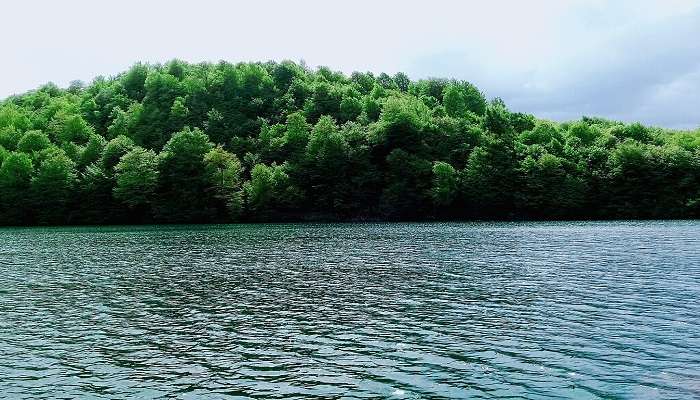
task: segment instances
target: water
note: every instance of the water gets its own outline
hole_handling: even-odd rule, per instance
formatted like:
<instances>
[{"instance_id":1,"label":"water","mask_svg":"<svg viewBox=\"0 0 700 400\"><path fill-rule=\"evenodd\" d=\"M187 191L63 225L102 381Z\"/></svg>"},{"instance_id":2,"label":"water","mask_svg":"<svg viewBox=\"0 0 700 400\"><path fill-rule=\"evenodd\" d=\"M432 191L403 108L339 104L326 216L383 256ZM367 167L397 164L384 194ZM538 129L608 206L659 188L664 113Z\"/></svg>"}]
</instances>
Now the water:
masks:
<instances>
[{"instance_id":1,"label":"water","mask_svg":"<svg viewBox=\"0 0 700 400\"><path fill-rule=\"evenodd\" d=\"M277 225L95 228L0 229L0 398L278 398L297 397L338 398L570 398L643 399L700 398L700 222L621 222L597 223Z\"/></svg>"}]
</instances>

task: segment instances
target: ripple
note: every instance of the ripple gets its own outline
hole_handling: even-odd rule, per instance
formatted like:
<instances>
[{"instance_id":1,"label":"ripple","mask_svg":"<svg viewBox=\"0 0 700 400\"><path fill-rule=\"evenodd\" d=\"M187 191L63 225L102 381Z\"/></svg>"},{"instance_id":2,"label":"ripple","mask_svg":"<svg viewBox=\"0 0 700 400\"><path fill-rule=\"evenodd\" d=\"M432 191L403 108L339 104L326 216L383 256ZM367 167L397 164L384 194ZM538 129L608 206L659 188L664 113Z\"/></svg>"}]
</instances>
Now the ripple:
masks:
<instances>
[{"instance_id":1,"label":"ripple","mask_svg":"<svg viewBox=\"0 0 700 400\"><path fill-rule=\"evenodd\" d=\"M700 398L700 237L699 221L651 222L364 224L333 225L317 224L13 229L0 229L0 398L88 397L93 398L248 398L330 397L377 398Z\"/></svg>"}]
</instances>

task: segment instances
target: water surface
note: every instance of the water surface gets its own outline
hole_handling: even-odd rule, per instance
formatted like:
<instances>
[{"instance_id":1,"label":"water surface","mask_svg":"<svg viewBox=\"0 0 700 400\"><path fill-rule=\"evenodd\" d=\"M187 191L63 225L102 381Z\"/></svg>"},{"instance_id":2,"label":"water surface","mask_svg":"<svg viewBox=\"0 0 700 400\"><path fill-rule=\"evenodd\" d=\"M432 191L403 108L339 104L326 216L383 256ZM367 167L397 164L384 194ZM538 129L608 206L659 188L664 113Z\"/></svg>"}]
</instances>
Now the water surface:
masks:
<instances>
[{"instance_id":1,"label":"water surface","mask_svg":"<svg viewBox=\"0 0 700 400\"><path fill-rule=\"evenodd\" d=\"M673 222L273 225L21 229L0 229L0 398L340 398L469 398L688 399L700 397L700 221Z\"/></svg>"}]
</instances>

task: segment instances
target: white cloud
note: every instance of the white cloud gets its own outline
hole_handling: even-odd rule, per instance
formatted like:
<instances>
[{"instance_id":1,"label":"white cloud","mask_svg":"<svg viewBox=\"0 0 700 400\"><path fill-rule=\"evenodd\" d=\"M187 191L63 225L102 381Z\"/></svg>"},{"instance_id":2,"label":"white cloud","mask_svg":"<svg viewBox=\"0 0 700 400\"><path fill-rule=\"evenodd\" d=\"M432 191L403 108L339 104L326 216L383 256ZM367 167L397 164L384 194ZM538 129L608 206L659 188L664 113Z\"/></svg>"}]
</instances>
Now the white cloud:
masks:
<instances>
[{"instance_id":1,"label":"white cloud","mask_svg":"<svg viewBox=\"0 0 700 400\"><path fill-rule=\"evenodd\" d=\"M0 34L4 37L4 59L0 66L0 97L31 89L50 80L64 86L74 78L88 81L96 75L118 73L137 61L159 62L178 57L189 61L303 59L310 65L325 65L347 72L362 70L393 72L403 70L413 77L442 76L469 79L491 96L502 96L513 108L557 119L578 118L582 113L682 127L700 125L700 110L694 90L699 85L696 71L700 66L700 2L687 0L647 1L554 1L494 1L485 3L439 0L424 1L281 1L235 2L209 0L189 1L67 1L58 2L26 0L4 5ZM683 115L663 103L687 103L694 101L696 106L685 109Z\"/></svg>"}]
</instances>

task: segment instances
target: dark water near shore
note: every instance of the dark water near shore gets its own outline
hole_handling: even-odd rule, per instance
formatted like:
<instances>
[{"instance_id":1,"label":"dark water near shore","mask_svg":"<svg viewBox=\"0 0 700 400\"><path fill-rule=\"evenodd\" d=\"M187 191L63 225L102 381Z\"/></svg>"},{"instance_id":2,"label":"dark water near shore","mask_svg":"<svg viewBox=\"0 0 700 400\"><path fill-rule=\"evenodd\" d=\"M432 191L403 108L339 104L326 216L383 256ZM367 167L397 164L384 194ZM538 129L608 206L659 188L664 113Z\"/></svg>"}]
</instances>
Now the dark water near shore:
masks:
<instances>
[{"instance_id":1,"label":"dark water near shore","mask_svg":"<svg viewBox=\"0 0 700 400\"><path fill-rule=\"evenodd\" d=\"M700 398L700 221L668 222L290 225L19 229L0 229L0 398L284 398L288 397L407 398L570 398L643 399Z\"/></svg>"}]
</instances>

